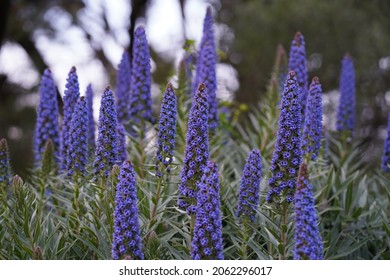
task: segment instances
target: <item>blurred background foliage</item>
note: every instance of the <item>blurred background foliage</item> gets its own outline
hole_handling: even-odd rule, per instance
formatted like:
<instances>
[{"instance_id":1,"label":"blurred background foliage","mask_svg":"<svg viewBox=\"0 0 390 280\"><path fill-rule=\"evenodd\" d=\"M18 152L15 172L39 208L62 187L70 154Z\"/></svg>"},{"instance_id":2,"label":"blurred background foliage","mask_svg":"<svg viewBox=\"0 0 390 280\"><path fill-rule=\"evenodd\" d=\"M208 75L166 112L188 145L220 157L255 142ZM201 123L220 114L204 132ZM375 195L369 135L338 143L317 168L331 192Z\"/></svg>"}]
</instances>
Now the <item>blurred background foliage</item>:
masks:
<instances>
[{"instance_id":1,"label":"blurred background foliage","mask_svg":"<svg viewBox=\"0 0 390 280\"><path fill-rule=\"evenodd\" d=\"M288 53L295 31L301 31L305 37L310 81L314 75L319 76L325 93L324 97L325 113L330 116L335 107L334 103L335 95L333 91L338 89L341 59L346 52L350 53L354 59L357 81L357 115L358 135L362 137L366 145L366 162L376 163L380 155L385 131L387 114L390 106L390 38L387 33L390 28L390 2L386 0L360 1L356 0L299 0L295 1L283 0L194 0L214 6L215 11L217 44L220 50L220 64L230 65L236 70L227 75L220 83L233 79L238 79L239 87L230 90L234 97L234 104L248 104L261 100L266 91L273 67L277 47L280 43ZM52 67L45 56L45 50L39 47L39 36L44 35L51 43L66 44L66 38L60 37L63 31L57 21L65 16L69 28L77 28L82 38L91 48L87 58L97 60L107 78L107 83L115 84L116 64L108 53L105 41L108 37L131 50L133 29L139 20L148 22L148 12L160 1L148 0L134 0L122 1L128 10L127 24L120 30L111 24L108 15L110 1L98 0L93 3L100 7L95 13L86 14L86 7L92 2L87 0L0 0L0 53L4 44L12 44L20 46L26 54L36 75L40 75L46 67ZM0 73L0 138L8 138L14 171L23 176L31 165L31 145L32 133L35 121L35 107L37 103L38 79L34 85L27 86L10 80L7 73ZM152 43L151 48L153 60L157 66L152 74L155 84L165 84L174 71L181 52L176 49L176 55L161 54ZM183 32L183 46L185 39L191 39L184 23L192 20L186 12L192 0L178 0L176 4L180 9L170 10L171 13L180 13L181 22L177 32ZM119 39L118 32L124 32L128 38L124 41ZM331 118L326 118L328 128L331 128ZM59 103L63 93L59 90ZM65 75L70 68L62 70ZM99 97L101 92L96 92Z\"/></svg>"}]
</instances>

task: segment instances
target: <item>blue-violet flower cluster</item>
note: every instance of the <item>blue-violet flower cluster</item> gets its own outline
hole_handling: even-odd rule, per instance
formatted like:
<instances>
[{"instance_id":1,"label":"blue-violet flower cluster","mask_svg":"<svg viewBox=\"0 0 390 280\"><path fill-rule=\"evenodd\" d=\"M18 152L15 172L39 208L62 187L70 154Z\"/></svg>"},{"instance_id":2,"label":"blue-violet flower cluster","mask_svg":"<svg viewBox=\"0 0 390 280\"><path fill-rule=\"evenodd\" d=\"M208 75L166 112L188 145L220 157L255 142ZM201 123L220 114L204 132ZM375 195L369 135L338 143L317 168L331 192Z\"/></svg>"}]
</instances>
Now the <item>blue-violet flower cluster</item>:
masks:
<instances>
[{"instance_id":1,"label":"blue-violet flower cluster","mask_svg":"<svg viewBox=\"0 0 390 280\"><path fill-rule=\"evenodd\" d=\"M220 210L220 188L218 168L217 164L213 161L209 161L206 166L200 182L198 183L197 202L195 221L191 251L191 257L195 260L220 260L224 259L223 255L222 232L222 224Z\"/></svg>"},{"instance_id":2,"label":"blue-violet flower cluster","mask_svg":"<svg viewBox=\"0 0 390 280\"><path fill-rule=\"evenodd\" d=\"M259 149L253 149L250 153L248 158L244 167L243 173L240 183L238 207L236 214L236 216L248 219L254 222L255 220L256 213L259 203L260 185L262 173L262 168L261 155Z\"/></svg>"},{"instance_id":3,"label":"blue-violet flower cluster","mask_svg":"<svg viewBox=\"0 0 390 280\"><path fill-rule=\"evenodd\" d=\"M306 164L302 162L299 172L295 196L295 240L294 259L299 260L303 259L316 260L323 260L323 245L318 226L318 219L315 207L312 186L308 179L308 173Z\"/></svg>"},{"instance_id":4,"label":"blue-violet flower cluster","mask_svg":"<svg viewBox=\"0 0 390 280\"><path fill-rule=\"evenodd\" d=\"M100 177L108 177L109 174L114 164L116 163L118 154L117 149L118 143L117 120L117 116L115 107L115 103L112 91L107 87L102 95L99 115L98 126L98 136L94 164L93 162L95 176Z\"/></svg>"},{"instance_id":5,"label":"blue-violet flower cluster","mask_svg":"<svg viewBox=\"0 0 390 280\"><path fill-rule=\"evenodd\" d=\"M304 157L308 155L308 158L312 160L316 160L318 156L321 147L322 131L322 92L321 85L319 81L318 77L314 77L310 86L306 107L305 119L304 124L302 136L302 150Z\"/></svg>"},{"instance_id":6,"label":"blue-violet flower cluster","mask_svg":"<svg viewBox=\"0 0 390 280\"><path fill-rule=\"evenodd\" d=\"M353 62L351 56L347 54L343 57L342 63L340 81L340 97L337 116L336 129L339 131L348 131L352 133L354 129L355 123L355 80L354 67Z\"/></svg>"},{"instance_id":7,"label":"blue-violet flower cluster","mask_svg":"<svg viewBox=\"0 0 390 280\"><path fill-rule=\"evenodd\" d=\"M114 227L112 247L112 256L114 260L125 259L144 259L144 255L142 249L142 240L140 236L140 229L138 217L136 181L133 163L127 160L123 162L119 176L119 181L117 185L116 192L114 216Z\"/></svg>"},{"instance_id":8,"label":"blue-violet flower cluster","mask_svg":"<svg viewBox=\"0 0 390 280\"><path fill-rule=\"evenodd\" d=\"M268 191L267 202L280 202L285 198L287 202L292 202L295 190L297 174L301 160L301 139L300 135L301 125L301 100L299 94L299 87L295 72L291 71L288 75L285 85L280 106L280 115L278 123L279 127L271 164L270 168L272 175L269 181L270 190Z\"/></svg>"},{"instance_id":9,"label":"blue-violet flower cluster","mask_svg":"<svg viewBox=\"0 0 390 280\"><path fill-rule=\"evenodd\" d=\"M162 176L162 173L165 169L168 173L170 171L169 166L173 160L173 155L175 146L176 130L176 116L177 112L176 103L176 98L174 90L171 83L168 84L164 93L162 102L161 107L159 124L158 139L157 157L156 170L156 174L158 177Z\"/></svg>"},{"instance_id":10,"label":"blue-violet flower cluster","mask_svg":"<svg viewBox=\"0 0 390 280\"><path fill-rule=\"evenodd\" d=\"M85 97L80 97L75 107L72 117L70 125L70 131L69 136L70 138L66 165L66 169L69 175L84 175L86 170L86 166L88 162L88 116L87 103Z\"/></svg>"},{"instance_id":11,"label":"blue-violet flower cluster","mask_svg":"<svg viewBox=\"0 0 390 280\"><path fill-rule=\"evenodd\" d=\"M61 138L60 134L59 117L59 111L57 99L57 92L55 83L50 70L46 69L43 74L40 84L40 101L38 107L36 125L34 135L34 162L36 166L40 164L46 143L50 138L53 143L54 153L57 161L60 159Z\"/></svg>"},{"instance_id":12,"label":"blue-violet flower cluster","mask_svg":"<svg viewBox=\"0 0 390 280\"><path fill-rule=\"evenodd\" d=\"M67 82L65 86L64 99L63 97L64 105L62 132L62 166L64 169L68 160L67 158L70 141L70 130L72 115L76 104L80 96L78 77L76 72L76 68L72 67L68 75Z\"/></svg>"},{"instance_id":13,"label":"blue-violet flower cluster","mask_svg":"<svg viewBox=\"0 0 390 280\"><path fill-rule=\"evenodd\" d=\"M390 172L390 112L388 116L387 136L387 137L384 143L384 146L382 156L382 162L381 166L382 170L386 172Z\"/></svg>"},{"instance_id":14,"label":"blue-violet flower cluster","mask_svg":"<svg viewBox=\"0 0 390 280\"><path fill-rule=\"evenodd\" d=\"M95 123L93 111L93 102L94 94L91 83L87 86L86 93L86 97L88 116L88 144L90 153L94 153L96 147L95 138Z\"/></svg>"},{"instance_id":15,"label":"blue-violet flower cluster","mask_svg":"<svg viewBox=\"0 0 390 280\"><path fill-rule=\"evenodd\" d=\"M208 7L204 20L203 27L203 34L198 53L198 57L196 69L196 74L193 87L195 90L199 83L204 83L206 87L208 97L209 107L209 130L214 131L218 126L218 116L216 92L217 88L216 67L216 50L214 38L212 9Z\"/></svg>"},{"instance_id":16,"label":"blue-violet flower cluster","mask_svg":"<svg viewBox=\"0 0 390 280\"><path fill-rule=\"evenodd\" d=\"M186 210L190 214L195 213L197 184L201 178L205 167L209 158L208 122L208 100L205 85L201 82L193 99L192 107L190 109L187 135L183 166L180 176L181 181L179 187L179 192L180 196L178 203L179 207Z\"/></svg>"},{"instance_id":17,"label":"blue-violet flower cluster","mask_svg":"<svg viewBox=\"0 0 390 280\"><path fill-rule=\"evenodd\" d=\"M130 102L130 81L131 77L130 72L131 71L130 60L128 52L125 50L122 55L120 63L118 67L116 86L116 95L117 99L116 108L118 117L118 121L124 125L128 124L129 119L129 115L128 117L129 112L128 110Z\"/></svg>"}]
</instances>

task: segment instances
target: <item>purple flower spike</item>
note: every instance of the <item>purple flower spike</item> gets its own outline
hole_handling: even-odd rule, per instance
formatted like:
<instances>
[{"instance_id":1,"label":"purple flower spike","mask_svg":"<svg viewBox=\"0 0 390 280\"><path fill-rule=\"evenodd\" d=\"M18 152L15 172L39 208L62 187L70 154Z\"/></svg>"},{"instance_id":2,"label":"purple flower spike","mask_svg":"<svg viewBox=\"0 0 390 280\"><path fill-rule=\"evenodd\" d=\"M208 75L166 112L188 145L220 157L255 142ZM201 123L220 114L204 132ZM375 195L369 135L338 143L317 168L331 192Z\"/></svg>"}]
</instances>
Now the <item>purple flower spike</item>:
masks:
<instances>
[{"instance_id":1,"label":"purple flower spike","mask_svg":"<svg viewBox=\"0 0 390 280\"><path fill-rule=\"evenodd\" d=\"M54 152L57 162L60 158L60 153L61 141L59 123L59 112L57 98L57 90L50 70L46 69L43 74L40 84L40 101L37 112L37 118L34 136L34 161L36 166L40 164L47 140L51 139L54 147Z\"/></svg>"},{"instance_id":2,"label":"purple flower spike","mask_svg":"<svg viewBox=\"0 0 390 280\"><path fill-rule=\"evenodd\" d=\"M308 155L311 160L316 160L319 154L319 151L321 147L322 131L322 92L321 85L319 81L318 77L314 77L310 86L307 102L303 132L301 142L302 140L302 149L303 155Z\"/></svg>"},{"instance_id":3,"label":"purple flower spike","mask_svg":"<svg viewBox=\"0 0 390 280\"><path fill-rule=\"evenodd\" d=\"M305 43L303 35L299 32L297 32L291 45L289 57L289 63L288 67L289 71L295 71L297 79L300 89L301 109L302 115L302 121L304 121L304 117L306 105L307 98L308 82L308 76L307 69L306 56Z\"/></svg>"},{"instance_id":4,"label":"purple flower spike","mask_svg":"<svg viewBox=\"0 0 390 280\"><path fill-rule=\"evenodd\" d=\"M117 129L118 135L118 160L121 165L125 160L127 160L127 156L126 139L126 133L124 127L121 123L118 123Z\"/></svg>"},{"instance_id":5,"label":"purple flower spike","mask_svg":"<svg viewBox=\"0 0 390 280\"><path fill-rule=\"evenodd\" d=\"M70 131L69 135L70 139L68 149L66 169L69 175L73 175L76 174L80 175L84 175L86 170L86 166L88 162L88 116L87 103L84 97L80 97L75 107L72 117L70 125Z\"/></svg>"},{"instance_id":6,"label":"purple flower spike","mask_svg":"<svg viewBox=\"0 0 390 280\"><path fill-rule=\"evenodd\" d=\"M127 160L128 161L123 162L119 176L119 180L116 190L114 218L114 227L112 247L112 256L114 260L125 259L144 259L144 255L142 249L142 240L140 236L140 230L137 203L138 202L136 186L136 181L133 163Z\"/></svg>"},{"instance_id":7,"label":"purple flower spike","mask_svg":"<svg viewBox=\"0 0 390 280\"><path fill-rule=\"evenodd\" d=\"M338 109L336 127L337 131L348 131L353 133L355 124L355 80L354 67L353 62L351 56L347 54L344 57L342 63L340 82L340 99Z\"/></svg>"},{"instance_id":8,"label":"purple flower spike","mask_svg":"<svg viewBox=\"0 0 390 280\"><path fill-rule=\"evenodd\" d=\"M148 121L153 122L152 113L151 84L151 69L149 48L144 28L143 26L136 28L134 35L133 54L133 58L131 71L130 100L130 107L129 111L130 115L130 121L138 125L142 124L143 121Z\"/></svg>"},{"instance_id":9,"label":"purple flower spike","mask_svg":"<svg viewBox=\"0 0 390 280\"><path fill-rule=\"evenodd\" d=\"M116 95L117 99L116 108L118 116L118 121L125 125L128 123L129 119L128 113L129 115L128 109L130 102L130 81L131 77L130 72L131 71L130 64L130 60L128 52L124 51L118 68L116 86Z\"/></svg>"},{"instance_id":10,"label":"purple flower spike","mask_svg":"<svg viewBox=\"0 0 390 280\"><path fill-rule=\"evenodd\" d=\"M299 172L295 197L295 240L294 259L299 260L303 259L316 260L323 260L323 246L318 227L318 219L315 208L312 186L308 179L308 173L306 164L302 162Z\"/></svg>"},{"instance_id":11,"label":"purple flower spike","mask_svg":"<svg viewBox=\"0 0 390 280\"><path fill-rule=\"evenodd\" d=\"M93 111L93 101L94 93L91 85L90 83L87 87L86 93L86 97L88 116L88 144L90 152L91 153L93 154L95 150L96 146L95 139L95 123Z\"/></svg>"},{"instance_id":12,"label":"purple flower spike","mask_svg":"<svg viewBox=\"0 0 390 280\"><path fill-rule=\"evenodd\" d=\"M300 135L301 125L301 101L299 93L299 87L295 72L291 71L288 75L285 85L280 106L279 129L277 133L277 138L270 169L272 173L272 175L269 181L270 190L267 197L267 201L279 203L285 198L287 202L292 202L295 190L297 174L301 160L301 139Z\"/></svg>"},{"instance_id":13,"label":"purple flower spike","mask_svg":"<svg viewBox=\"0 0 390 280\"><path fill-rule=\"evenodd\" d=\"M389 112L388 118L387 137L384 143L384 146L382 158L382 164L381 166L383 171L388 172L390 172L390 114Z\"/></svg>"},{"instance_id":14,"label":"purple flower spike","mask_svg":"<svg viewBox=\"0 0 390 280\"><path fill-rule=\"evenodd\" d=\"M223 260L222 228L222 224L220 210L220 189L218 167L214 161L209 161L206 166L200 182L198 184L196 213L192 244L191 249L191 257L195 260Z\"/></svg>"},{"instance_id":15,"label":"purple flower spike","mask_svg":"<svg viewBox=\"0 0 390 280\"><path fill-rule=\"evenodd\" d=\"M118 143L117 120L117 116L115 107L115 103L112 91L108 86L102 96L99 115L98 130L98 134L97 145L95 155L95 159L93 164L94 168L94 172L96 177L108 177L111 170L114 164L116 163L118 154L117 149Z\"/></svg>"},{"instance_id":16,"label":"purple flower spike","mask_svg":"<svg viewBox=\"0 0 390 280\"><path fill-rule=\"evenodd\" d=\"M175 146L176 128L176 116L177 112L176 103L176 98L174 90L171 83L168 83L163 98L161 106L159 125L158 138L157 160L156 167L156 175L160 177L165 169L169 173L169 166L173 160L173 155ZM163 165L164 169L161 168L161 164Z\"/></svg>"},{"instance_id":17,"label":"purple flower spike","mask_svg":"<svg viewBox=\"0 0 390 280\"><path fill-rule=\"evenodd\" d=\"M66 87L63 100L64 102L64 113L62 131L62 164L63 168L65 168L67 160L66 158L67 156L70 143L70 135L69 137L72 116L75 106L80 96L78 78L75 67L72 67L68 75L67 82L65 86Z\"/></svg>"},{"instance_id":18,"label":"purple flower spike","mask_svg":"<svg viewBox=\"0 0 390 280\"><path fill-rule=\"evenodd\" d=\"M0 142L0 187L5 187L9 186L11 179L11 171L8 146L6 139L1 139ZM0 192L2 191L0 188Z\"/></svg>"},{"instance_id":19,"label":"purple flower spike","mask_svg":"<svg viewBox=\"0 0 390 280\"><path fill-rule=\"evenodd\" d=\"M189 117L185 152L183 166L180 176L181 180L179 187L180 198L179 198L178 203L179 207L186 210L188 214L193 214L196 203L196 193L197 189L196 184L200 181L205 167L209 158L208 124L208 100L205 85L201 82L194 97Z\"/></svg>"},{"instance_id":20,"label":"purple flower spike","mask_svg":"<svg viewBox=\"0 0 390 280\"><path fill-rule=\"evenodd\" d=\"M240 183L239 199L238 206L236 216L249 219L253 222L255 221L256 212L259 204L260 185L262 173L262 168L261 155L259 150L253 149L249 155L245 165L242 177Z\"/></svg>"},{"instance_id":21,"label":"purple flower spike","mask_svg":"<svg viewBox=\"0 0 390 280\"><path fill-rule=\"evenodd\" d=\"M218 116L217 103L216 92L217 88L216 67L216 50L214 38L212 9L208 7L204 20L203 27L203 34L198 53L198 59L196 69L196 75L194 80L194 84L193 88L196 89L195 87L200 83L204 83L206 87L207 91L209 106L208 115L209 113L209 127L212 132L218 127Z\"/></svg>"}]
</instances>

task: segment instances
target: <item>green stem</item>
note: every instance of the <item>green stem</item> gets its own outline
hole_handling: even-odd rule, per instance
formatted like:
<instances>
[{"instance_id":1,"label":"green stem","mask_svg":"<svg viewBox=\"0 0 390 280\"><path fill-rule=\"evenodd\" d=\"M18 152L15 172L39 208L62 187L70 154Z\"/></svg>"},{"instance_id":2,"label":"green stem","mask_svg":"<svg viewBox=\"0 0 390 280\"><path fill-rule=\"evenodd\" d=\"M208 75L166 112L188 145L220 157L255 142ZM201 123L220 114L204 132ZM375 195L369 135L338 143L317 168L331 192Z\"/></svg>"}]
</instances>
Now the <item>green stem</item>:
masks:
<instances>
[{"instance_id":1,"label":"green stem","mask_svg":"<svg viewBox=\"0 0 390 280\"><path fill-rule=\"evenodd\" d=\"M243 238L241 246L242 258L243 260L247 260L248 259L247 250L247 245L249 236L248 235L248 227L247 220L245 220L243 224Z\"/></svg>"},{"instance_id":2,"label":"green stem","mask_svg":"<svg viewBox=\"0 0 390 280\"><path fill-rule=\"evenodd\" d=\"M288 206L287 202L284 201L282 204L282 211L281 222L280 237L282 248L282 252L280 252L279 259L281 260L285 260L286 258L286 232L285 230L287 226L286 224L287 220L287 210Z\"/></svg>"}]
</instances>

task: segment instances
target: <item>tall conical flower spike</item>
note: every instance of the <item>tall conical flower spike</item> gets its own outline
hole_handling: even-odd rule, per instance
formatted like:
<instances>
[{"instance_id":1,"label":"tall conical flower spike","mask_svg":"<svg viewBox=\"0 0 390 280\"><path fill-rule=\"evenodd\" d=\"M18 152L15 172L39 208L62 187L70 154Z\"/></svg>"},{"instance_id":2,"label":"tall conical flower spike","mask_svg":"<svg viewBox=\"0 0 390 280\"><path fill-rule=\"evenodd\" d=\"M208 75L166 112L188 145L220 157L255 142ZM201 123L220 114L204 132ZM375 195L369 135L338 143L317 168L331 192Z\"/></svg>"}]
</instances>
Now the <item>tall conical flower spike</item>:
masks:
<instances>
[{"instance_id":1,"label":"tall conical flower spike","mask_svg":"<svg viewBox=\"0 0 390 280\"><path fill-rule=\"evenodd\" d=\"M180 197L178 203L179 207L186 210L189 214L193 214L196 204L196 184L200 181L205 167L209 158L208 124L208 100L205 86L202 82L198 88L197 92L194 97L189 117L185 152L183 166L180 176L181 181L179 187Z\"/></svg>"},{"instance_id":2,"label":"tall conical flower spike","mask_svg":"<svg viewBox=\"0 0 390 280\"><path fill-rule=\"evenodd\" d=\"M312 186L308 179L308 173L306 164L302 163L299 171L296 191L295 196L295 240L294 259L298 260L302 259L319 260L323 260L323 246L318 227L318 219L315 208Z\"/></svg>"},{"instance_id":3,"label":"tall conical flower spike","mask_svg":"<svg viewBox=\"0 0 390 280\"><path fill-rule=\"evenodd\" d=\"M133 55L133 60L131 64L130 104L129 114L130 112L130 121L138 125L144 120L153 122L152 113L151 84L151 69L149 48L144 28L141 26L136 29L134 34Z\"/></svg>"},{"instance_id":4,"label":"tall conical flower spike","mask_svg":"<svg viewBox=\"0 0 390 280\"><path fill-rule=\"evenodd\" d=\"M128 157L127 155L126 140L126 133L123 124L119 123L118 124L117 128L118 136L118 161L121 165Z\"/></svg>"},{"instance_id":5,"label":"tall conical flower spike","mask_svg":"<svg viewBox=\"0 0 390 280\"><path fill-rule=\"evenodd\" d=\"M88 116L88 143L90 154L93 154L95 150L96 146L95 133L95 123L93 109L93 103L94 93L91 85L90 83L87 87L86 92L86 97Z\"/></svg>"},{"instance_id":6,"label":"tall conical flower spike","mask_svg":"<svg viewBox=\"0 0 390 280\"><path fill-rule=\"evenodd\" d=\"M108 177L111 170L113 166L116 163L118 154L117 149L118 143L117 120L117 116L113 94L109 87L107 87L102 95L99 115L98 128L98 134L97 145L95 155L95 159L93 164L94 168L94 172L96 177Z\"/></svg>"},{"instance_id":7,"label":"tall conical flower spike","mask_svg":"<svg viewBox=\"0 0 390 280\"><path fill-rule=\"evenodd\" d=\"M217 164L213 161L209 161L206 166L200 182L198 184L196 213L192 244L191 249L191 257L195 260L223 260L222 228L222 224L220 210L220 188L218 168Z\"/></svg>"},{"instance_id":8,"label":"tall conical flower spike","mask_svg":"<svg viewBox=\"0 0 390 280\"><path fill-rule=\"evenodd\" d=\"M46 69L43 74L40 84L40 102L38 106L37 115L34 137L34 162L36 166L40 165L47 140L50 139L53 143L54 153L58 162L60 158L61 141L59 123L59 112L57 98L57 90L50 70Z\"/></svg>"},{"instance_id":9,"label":"tall conical flower spike","mask_svg":"<svg viewBox=\"0 0 390 280\"><path fill-rule=\"evenodd\" d=\"M302 115L302 121L304 120L304 116L305 112L307 96L308 86L308 78L306 58L306 54L305 43L303 35L299 32L297 32L292 42L290 50L289 59L289 63L288 67L289 71L295 71L297 79L300 89L301 109Z\"/></svg>"},{"instance_id":10,"label":"tall conical flower spike","mask_svg":"<svg viewBox=\"0 0 390 280\"><path fill-rule=\"evenodd\" d=\"M156 169L156 175L160 177L165 169L169 173L169 166L173 160L173 155L175 146L176 130L176 116L177 112L176 103L176 98L174 90L171 83L168 83L163 98L161 106L159 125L158 138L157 158Z\"/></svg>"},{"instance_id":11,"label":"tall conical flower spike","mask_svg":"<svg viewBox=\"0 0 390 280\"><path fill-rule=\"evenodd\" d=\"M242 177L240 183L239 197L238 208L236 214L237 217L245 218L251 220L253 223L255 220L256 213L259 203L260 185L262 173L262 168L261 155L259 150L253 149L250 153L244 168Z\"/></svg>"},{"instance_id":12,"label":"tall conical flower spike","mask_svg":"<svg viewBox=\"0 0 390 280\"><path fill-rule=\"evenodd\" d=\"M198 58L196 68L196 75L194 81L194 88L200 83L205 83L206 88L208 97L209 108L208 112L209 116L209 128L211 131L215 130L218 126L218 114L216 92L217 88L216 67L216 50L214 38L212 9L208 7L204 20L203 27L203 34L198 53Z\"/></svg>"},{"instance_id":13,"label":"tall conical flower spike","mask_svg":"<svg viewBox=\"0 0 390 280\"><path fill-rule=\"evenodd\" d=\"M76 104L80 96L78 78L75 67L72 67L68 75L67 82L65 86L66 88L64 94L64 112L62 130L62 167L65 168L67 161L67 156L70 143L70 130L72 115Z\"/></svg>"},{"instance_id":14,"label":"tall conical flower spike","mask_svg":"<svg viewBox=\"0 0 390 280\"><path fill-rule=\"evenodd\" d=\"M88 161L88 116L87 103L84 97L80 97L75 107L72 117L70 125L69 142L70 144L68 148L67 160L66 169L69 175L84 175Z\"/></svg>"},{"instance_id":15,"label":"tall conical flower spike","mask_svg":"<svg viewBox=\"0 0 390 280\"><path fill-rule=\"evenodd\" d=\"M314 77L310 86L306 107L305 120L303 129L302 140L302 150L304 157L312 160L316 160L318 156L321 147L322 131L322 92L321 85L319 81L318 77Z\"/></svg>"},{"instance_id":16,"label":"tall conical flower spike","mask_svg":"<svg viewBox=\"0 0 390 280\"><path fill-rule=\"evenodd\" d=\"M131 77L130 72L131 71L130 64L130 60L128 52L124 51L118 68L116 84L116 108L118 116L118 121L124 125L128 124L129 118L128 113L129 115L128 109L130 102L130 81Z\"/></svg>"},{"instance_id":17,"label":"tall conical flower spike","mask_svg":"<svg viewBox=\"0 0 390 280\"><path fill-rule=\"evenodd\" d=\"M9 186L11 179L11 171L8 146L6 139L1 139L0 142L0 188L5 188ZM0 189L0 192L4 190Z\"/></svg>"},{"instance_id":18,"label":"tall conical flower spike","mask_svg":"<svg viewBox=\"0 0 390 280\"><path fill-rule=\"evenodd\" d=\"M288 202L292 202L296 184L297 173L301 162L301 139L300 135L301 123L301 103L299 93L299 85L298 85L295 72L291 71L288 75L285 85L280 106L279 129L277 133L277 137L271 165L270 169L272 173L272 175L269 181L270 190L267 197L267 202L280 202L285 199Z\"/></svg>"},{"instance_id":19,"label":"tall conical flower spike","mask_svg":"<svg viewBox=\"0 0 390 280\"><path fill-rule=\"evenodd\" d=\"M127 160L128 161L123 162L119 176L119 180L116 190L114 218L114 227L112 247L112 256L114 260L125 259L131 258L132 259L144 259L144 255L142 249L142 240L140 236L140 229L138 217L136 181L133 163Z\"/></svg>"},{"instance_id":20,"label":"tall conical flower spike","mask_svg":"<svg viewBox=\"0 0 390 280\"><path fill-rule=\"evenodd\" d=\"M387 137L384 143L384 145L382 157L382 162L381 166L382 170L386 172L390 172L390 112L388 116L387 136Z\"/></svg>"},{"instance_id":21,"label":"tall conical flower spike","mask_svg":"<svg viewBox=\"0 0 390 280\"><path fill-rule=\"evenodd\" d=\"M342 63L340 81L340 99L338 109L336 127L337 131L348 131L353 133L355 124L355 80L354 67L353 62L351 56L347 54L344 57Z\"/></svg>"}]
</instances>

